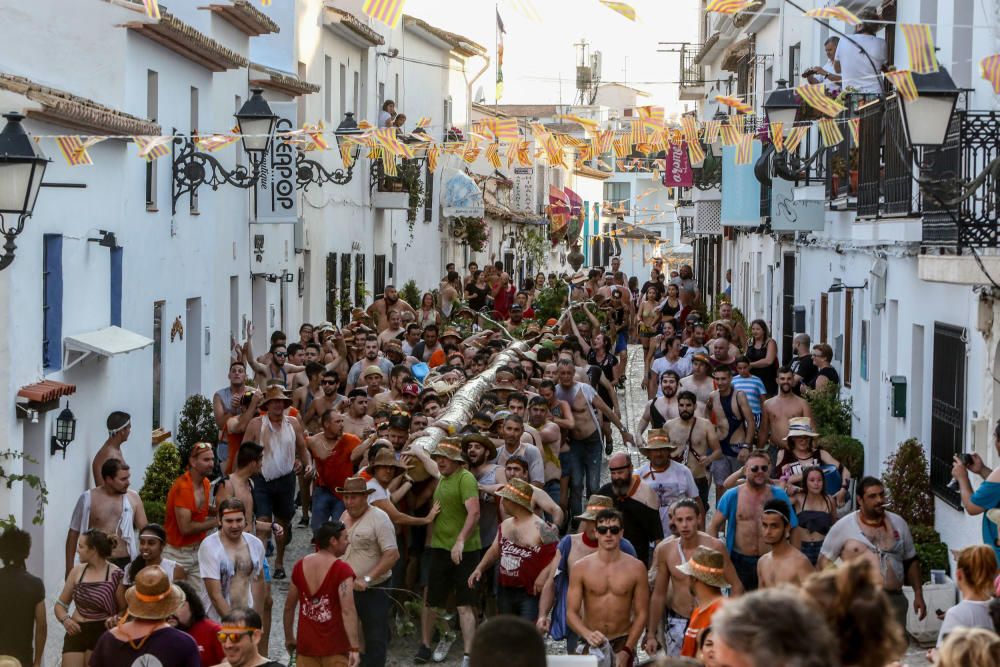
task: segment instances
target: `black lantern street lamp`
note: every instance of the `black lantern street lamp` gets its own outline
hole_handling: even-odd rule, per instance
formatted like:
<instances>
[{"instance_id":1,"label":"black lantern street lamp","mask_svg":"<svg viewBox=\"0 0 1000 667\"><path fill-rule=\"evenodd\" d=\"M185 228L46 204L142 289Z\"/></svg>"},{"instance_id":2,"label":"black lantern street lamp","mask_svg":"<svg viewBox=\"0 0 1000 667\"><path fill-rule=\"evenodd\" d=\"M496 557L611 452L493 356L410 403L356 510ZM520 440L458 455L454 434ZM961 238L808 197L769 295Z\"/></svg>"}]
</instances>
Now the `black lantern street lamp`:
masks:
<instances>
[{"instance_id":1,"label":"black lantern street lamp","mask_svg":"<svg viewBox=\"0 0 1000 667\"><path fill-rule=\"evenodd\" d=\"M781 123L785 129L789 129L795 124L801 104L793 88L788 88L786 80L777 80L777 87L768 96L763 106L769 124Z\"/></svg>"},{"instance_id":2,"label":"black lantern street lamp","mask_svg":"<svg viewBox=\"0 0 1000 667\"><path fill-rule=\"evenodd\" d=\"M942 67L939 71L927 74L911 74L919 97L909 101L901 98L899 105L906 133L910 146L927 146L938 147L944 144L960 92L947 70Z\"/></svg>"},{"instance_id":3,"label":"black lantern street lamp","mask_svg":"<svg viewBox=\"0 0 1000 667\"><path fill-rule=\"evenodd\" d=\"M296 172L297 188L307 190L309 186L315 184L320 185L329 182L339 185L344 185L350 182L353 176L353 166L359 157L361 148L360 144L355 143L352 150L351 165L343 169L336 169L332 172L328 171L317 161L305 158L305 151L299 150L296 160ZM352 112L347 112L344 119L337 128L335 132L336 139L339 147L343 147L348 138L360 136L364 132L359 128Z\"/></svg>"},{"instance_id":4,"label":"black lantern street lamp","mask_svg":"<svg viewBox=\"0 0 1000 667\"><path fill-rule=\"evenodd\" d=\"M55 423L55 432L51 439L50 453L53 455L58 451L62 451L64 460L66 450L69 445L75 438L75 434L76 420L67 403L67 407L62 410L58 416Z\"/></svg>"},{"instance_id":5,"label":"black lantern street lamp","mask_svg":"<svg viewBox=\"0 0 1000 667\"><path fill-rule=\"evenodd\" d=\"M186 194L195 194L201 185L205 184L215 190L226 183L245 190L254 187L260 178L262 162L271 145L277 118L262 95L262 89L254 88L251 97L235 115L243 147L250 159L251 169L241 165L230 171L226 170L216 158L207 153L198 151L192 138L175 136L173 144L182 146L181 151L173 157L173 187L172 210L175 214L178 198Z\"/></svg>"},{"instance_id":6,"label":"black lantern street lamp","mask_svg":"<svg viewBox=\"0 0 1000 667\"><path fill-rule=\"evenodd\" d=\"M26 132L21 122L25 117L21 114L13 112L3 115L7 122L0 134L0 232L5 237L4 253L0 260L0 271L12 263L16 247L15 239L23 230L26 219L31 216L49 159L44 156L38 145Z\"/></svg>"}]
</instances>

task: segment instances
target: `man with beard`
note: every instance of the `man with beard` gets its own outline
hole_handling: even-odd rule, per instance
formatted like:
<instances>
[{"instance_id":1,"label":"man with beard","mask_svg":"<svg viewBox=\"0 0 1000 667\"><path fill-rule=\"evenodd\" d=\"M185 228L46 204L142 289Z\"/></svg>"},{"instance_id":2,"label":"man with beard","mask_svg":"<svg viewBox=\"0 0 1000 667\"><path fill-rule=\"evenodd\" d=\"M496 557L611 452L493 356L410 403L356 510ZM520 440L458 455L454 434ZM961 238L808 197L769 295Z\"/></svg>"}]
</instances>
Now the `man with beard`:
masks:
<instances>
[{"instance_id":1,"label":"man with beard","mask_svg":"<svg viewBox=\"0 0 1000 667\"><path fill-rule=\"evenodd\" d=\"M680 267L678 276L670 280L670 284L675 284L682 290L690 290L696 293L698 288L697 282L694 278L692 268L689 264L685 264Z\"/></svg>"},{"instance_id":2,"label":"man with beard","mask_svg":"<svg viewBox=\"0 0 1000 667\"><path fill-rule=\"evenodd\" d=\"M561 466L559 456L562 440L562 434L558 425L550 420L549 408L545 398L541 396L535 396L529 401L528 412L529 425L537 432L541 440L540 449L542 455L545 481L543 487L547 494L558 504L560 498Z\"/></svg>"},{"instance_id":3,"label":"man with beard","mask_svg":"<svg viewBox=\"0 0 1000 667\"><path fill-rule=\"evenodd\" d=\"M670 535L670 522L669 509L674 502L683 498L700 498L699 491L692 473L688 467L671 459L673 455L679 447L678 443L673 441L665 430L650 431L647 445L639 451L648 458L648 462L639 468L637 472L640 479L651 488L658 501L658 508L663 535Z\"/></svg>"},{"instance_id":4,"label":"man with beard","mask_svg":"<svg viewBox=\"0 0 1000 667\"><path fill-rule=\"evenodd\" d=\"M688 359L693 363L697 355L703 355L708 361L709 351L706 342L706 332L705 325L697 319L698 313L693 313L685 320L681 320L678 316L678 321L685 323L685 329L682 335L685 348L683 356Z\"/></svg>"},{"instance_id":5,"label":"man with beard","mask_svg":"<svg viewBox=\"0 0 1000 667\"><path fill-rule=\"evenodd\" d=\"M424 328L421 341L414 346L411 355L421 362L428 362L433 354L438 351L442 351L441 344L439 340L439 330L436 324L429 324Z\"/></svg>"},{"instance_id":6,"label":"man with beard","mask_svg":"<svg viewBox=\"0 0 1000 667\"><path fill-rule=\"evenodd\" d=\"M707 417L707 405L715 386L713 379L709 374L711 366L708 357L703 354L696 354L692 360L692 374L681 379L680 388L694 393L697 399L696 414L701 417Z\"/></svg>"},{"instance_id":7,"label":"man with beard","mask_svg":"<svg viewBox=\"0 0 1000 667\"><path fill-rule=\"evenodd\" d=\"M732 372L728 367L720 366L713 371L713 377L718 388L710 394L707 410L715 423L721 449L721 454L711 466L712 472L716 487L716 497L721 499L726 479L738 470L741 464L740 454L742 449L749 449L754 441L755 423L746 395L732 388Z\"/></svg>"},{"instance_id":8,"label":"man with beard","mask_svg":"<svg viewBox=\"0 0 1000 667\"><path fill-rule=\"evenodd\" d=\"M349 393L344 425L345 432L352 434L361 439L367 438L374 430L374 418L368 414L368 408L369 398L366 390L358 388Z\"/></svg>"},{"instance_id":9,"label":"man with beard","mask_svg":"<svg viewBox=\"0 0 1000 667\"><path fill-rule=\"evenodd\" d=\"M913 587L914 596L913 609L921 621L926 617L926 606L923 598L921 569L909 527L902 517L886 510L885 487L879 479L865 476L858 485L856 493L859 509L837 521L825 538L817 566L817 570L823 570L839 558L845 561L861 558L869 559L879 576L881 586L890 599L898 622L905 628L908 602L901 589L905 583Z\"/></svg>"},{"instance_id":10,"label":"man with beard","mask_svg":"<svg viewBox=\"0 0 1000 667\"><path fill-rule=\"evenodd\" d=\"M807 557L799 550L789 544L790 530L789 506L781 500L772 499L765 503L761 517L762 526L761 535L765 545L770 546L770 551L762 555L757 565L760 589L774 587L787 583L800 586L802 581L815 571Z\"/></svg>"},{"instance_id":11,"label":"man with beard","mask_svg":"<svg viewBox=\"0 0 1000 667\"><path fill-rule=\"evenodd\" d=\"M556 526L561 525L564 517L563 511L559 506L543 489L535 487L535 491L532 495L531 502L533 512L538 516L551 517L550 523ZM497 489L515 478L529 483L528 463L525 459L518 457L509 457L502 468L498 467L496 473ZM501 519L505 518L501 506L500 511Z\"/></svg>"},{"instance_id":12,"label":"man with beard","mask_svg":"<svg viewBox=\"0 0 1000 667\"><path fill-rule=\"evenodd\" d=\"M651 545L656 545L663 539L664 535L658 510L659 502L654 492L634 471L630 455L621 451L612 455L608 460L611 482L601 487L599 491L600 495L613 498L616 508L622 515L622 524L625 538L629 540L635 548L637 558L648 566Z\"/></svg>"},{"instance_id":13,"label":"man with beard","mask_svg":"<svg viewBox=\"0 0 1000 667\"><path fill-rule=\"evenodd\" d=\"M130 489L130 468L123 460L110 458L103 463L100 473L102 485L84 492L78 499L72 515L66 541L66 569L67 575L73 567L79 536L91 529L97 529L108 535L118 537L113 542L113 551L108 561L125 570L138 553L137 531L148 523L142 501L137 493Z\"/></svg>"},{"instance_id":14,"label":"man with beard","mask_svg":"<svg viewBox=\"0 0 1000 667\"><path fill-rule=\"evenodd\" d=\"M742 594L743 588L729 559L722 541L698 530L704 519L700 506L693 499L683 499L676 502L673 508L673 520L678 534L661 542L656 548L653 558L656 577L651 597L645 644L646 653L653 655L660 645L657 636L662 623L664 651L668 656L680 655L686 629L696 606L692 589L694 582L679 568L690 560L699 549L708 548L723 555L725 581L731 588L731 597Z\"/></svg>"},{"instance_id":15,"label":"man with beard","mask_svg":"<svg viewBox=\"0 0 1000 667\"><path fill-rule=\"evenodd\" d=\"M678 409L678 417L667 421L663 427L671 441L685 444L682 459L694 477L703 508L707 508L710 487L709 470L713 462L722 456L716 430L710 421L695 415L697 400L693 393L685 391L679 394L677 399Z\"/></svg>"},{"instance_id":16,"label":"man with beard","mask_svg":"<svg viewBox=\"0 0 1000 667\"><path fill-rule=\"evenodd\" d=\"M796 376L791 368L782 366L777 370L778 394L764 402L760 427L757 443L759 448L767 448L771 456L772 465L776 462L779 449L784 448L790 419L798 417L812 418L811 409L807 401L793 392L796 382Z\"/></svg>"},{"instance_id":17,"label":"man with beard","mask_svg":"<svg viewBox=\"0 0 1000 667\"><path fill-rule=\"evenodd\" d=\"M811 340L807 333L799 333L794 336L793 341L794 356L790 366L795 376L793 384L795 392L799 395L802 386L809 387L813 386L818 370L812 358Z\"/></svg>"},{"instance_id":18,"label":"man with beard","mask_svg":"<svg viewBox=\"0 0 1000 667\"><path fill-rule=\"evenodd\" d=\"M727 491L719 498L717 510L713 516L707 532L716 536L725 525L726 531L726 547L745 590L749 592L758 589L757 564L760 556L768 550L763 540L761 518L765 504L772 499L778 499L789 505L790 528L798 527L797 517L784 490L768 483L769 457L765 451L757 450L750 454L745 467L747 475L745 484ZM793 531L792 544L798 548L798 539Z\"/></svg>"},{"instance_id":19,"label":"man with beard","mask_svg":"<svg viewBox=\"0 0 1000 667\"><path fill-rule=\"evenodd\" d=\"M682 356L682 347L681 339L676 336L665 341L665 352L664 356L654 359L650 365L647 380L647 386L648 398L652 398L663 394L661 383L663 374L669 371L674 372L680 379L693 373L692 363L689 358Z\"/></svg>"},{"instance_id":20,"label":"man with beard","mask_svg":"<svg viewBox=\"0 0 1000 667\"><path fill-rule=\"evenodd\" d=\"M316 471L316 483L313 491L311 528L315 533L325 522L338 520L344 511L344 500L336 491L353 472L352 451L360 445L360 440L352 434L344 432L344 414L328 409L322 416L322 431L307 440L307 446L313 458Z\"/></svg>"},{"instance_id":21,"label":"man with beard","mask_svg":"<svg viewBox=\"0 0 1000 667\"><path fill-rule=\"evenodd\" d=\"M379 334L389 327L389 313L392 311L409 312L415 315L414 309L407 303L399 298L396 288L392 285L386 285L384 291L383 297L374 301L367 311L368 315L372 317Z\"/></svg>"},{"instance_id":22,"label":"man with beard","mask_svg":"<svg viewBox=\"0 0 1000 667\"><path fill-rule=\"evenodd\" d=\"M412 375L406 366L401 364L393 367L389 375L388 386L386 390L375 395L369 403L369 413L373 414L377 410L389 407L395 403L400 403L403 401L402 386L412 381Z\"/></svg>"},{"instance_id":23,"label":"man with beard","mask_svg":"<svg viewBox=\"0 0 1000 667\"><path fill-rule=\"evenodd\" d=\"M413 356L413 348L420 342L422 330L419 324L413 323L407 324L405 337L401 343L401 349L406 356Z\"/></svg>"},{"instance_id":24,"label":"man with beard","mask_svg":"<svg viewBox=\"0 0 1000 667\"><path fill-rule=\"evenodd\" d=\"M244 414L249 407L249 395L254 391L246 386L246 369L242 361L235 361L230 363L228 376L229 385L217 391L213 396L213 411L216 423L220 432L220 441L217 447L216 455L225 472L231 470L232 465L231 458L235 458L235 452L239 447L242 437L242 433L234 432L238 425L238 420L233 420ZM230 458L230 449L234 451ZM248 400L244 401L245 396Z\"/></svg>"},{"instance_id":25,"label":"man with beard","mask_svg":"<svg viewBox=\"0 0 1000 667\"><path fill-rule=\"evenodd\" d=\"M522 437L524 433L524 425L523 420L520 416L513 414L508 414L505 418L501 427L501 432L505 446L500 449L496 458L497 465L503 466L507 459L515 456L528 461L530 481L532 485L542 488L545 480L544 469L541 453L533 444L522 442Z\"/></svg>"},{"instance_id":26,"label":"man with beard","mask_svg":"<svg viewBox=\"0 0 1000 667\"><path fill-rule=\"evenodd\" d=\"M464 454L469 463L469 469L476 478L480 494L480 514L479 527L481 544L490 546L495 538L499 520L499 509L495 494L505 483L497 478L501 468L494 462L497 450L491 439L485 435L472 433L461 436L461 442Z\"/></svg>"},{"instance_id":27,"label":"man with beard","mask_svg":"<svg viewBox=\"0 0 1000 667\"><path fill-rule=\"evenodd\" d=\"M250 339L249 337L246 344L246 359L256 375L254 379L258 387L264 387L270 380L276 380L283 386L289 386L289 377L304 370L304 366L297 366L287 362L288 358L287 348L284 343L279 342L272 344L267 355L268 363L264 364L253 357Z\"/></svg>"},{"instance_id":28,"label":"man with beard","mask_svg":"<svg viewBox=\"0 0 1000 667\"><path fill-rule=\"evenodd\" d=\"M524 308L522 304L516 302L510 306L509 319L503 322L503 325L509 332L523 324L524 314Z\"/></svg>"},{"instance_id":29,"label":"man with beard","mask_svg":"<svg viewBox=\"0 0 1000 667\"><path fill-rule=\"evenodd\" d=\"M661 429L668 420L675 418L679 415L676 394L681 380L675 371L669 370L660 375L660 385L662 393L648 402L638 425L637 438L641 446L643 442L642 435L650 425L654 429Z\"/></svg>"},{"instance_id":30,"label":"man with beard","mask_svg":"<svg viewBox=\"0 0 1000 667\"><path fill-rule=\"evenodd\" d=\"M348 374L347 381L347 389L348 393L358 386L366 386L360 382L362 376L362 372L371 366L376 366L381 369L383 373L387 374L391 372L393 366L392 362L385 358L379 356L379 344L376 335L369 334L364 340L364 356L352 365Z\"/></svg>"},{"instance_id":31,"label":"man with beard","mask_svg":"<svg viewBox=\"0 0 1000 667\"><path fill-rule=\"evenodd\" d=\"M246 530L246 509L241 501L235 498L228 498L220 504L218 510L220 529L202 541L198 552L199 572L206 589L201 597L208 616L217 622L234 607L250 607L261 614L267 594L263 573L265 550L263 542Z\"/></svg>"},{"instance_id":32,"label":"man with beard","mask_svg":"<svg viewBox=\"0 0 1000 667\"><path fill-rule=\"evenodd\" d=\"M334 371L324 371L319 377L318 386L322 391L315 394L304 410L299 408L308 433L317 433L321 427L320 420L323 414L332 409L341 410L346 397L339 393L340 384L340 376Z\"/></svg>"}]
</instances>

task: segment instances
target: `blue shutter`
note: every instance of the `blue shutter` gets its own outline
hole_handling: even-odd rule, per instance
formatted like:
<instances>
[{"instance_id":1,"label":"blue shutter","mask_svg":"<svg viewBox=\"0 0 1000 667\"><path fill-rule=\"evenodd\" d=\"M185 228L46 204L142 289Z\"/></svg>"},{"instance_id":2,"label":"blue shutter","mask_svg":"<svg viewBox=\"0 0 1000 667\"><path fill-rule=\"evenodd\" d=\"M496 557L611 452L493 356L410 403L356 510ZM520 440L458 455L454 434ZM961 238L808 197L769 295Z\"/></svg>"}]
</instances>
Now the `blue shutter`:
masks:
<instances>
[{"instance_id":1,"label":"blue shutter","mask_svg":"<svg viewBox=\"0 0 1000 667\"><path fill-rule=\"evenodd\" d=\"M110 255L110 324L113 326L122 326L122 274L123 250L121 247L111 248Z\"/></svg>"},{"instance_id":2,"label":"blue shutter","mask_svg":"<svg viewBox=\"0 0 1000 667\"><path fill-rule=\"evenodd\" d=\"M63 236L54 234L45 234L44 237L43 258L43 340L42 344L43 368L47 371L55 371L61 369L62 307L63 295L62 250Z\"/></svg>"}]
</instances>

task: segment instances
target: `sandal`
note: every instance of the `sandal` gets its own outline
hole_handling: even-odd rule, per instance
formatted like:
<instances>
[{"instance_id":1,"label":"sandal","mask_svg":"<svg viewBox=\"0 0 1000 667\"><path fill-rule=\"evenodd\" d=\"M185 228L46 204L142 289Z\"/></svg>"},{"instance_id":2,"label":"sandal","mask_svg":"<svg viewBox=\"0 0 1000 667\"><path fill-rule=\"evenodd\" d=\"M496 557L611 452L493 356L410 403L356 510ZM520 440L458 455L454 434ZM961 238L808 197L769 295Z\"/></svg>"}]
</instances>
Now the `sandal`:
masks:
<instances>
[{"instance_id":1,"label":"sandal","mask_svg":"<svg viewBox=\"0 0 1000 667\"><path fill-rule=\"evenodd\" d=\"M276 568L271 577L275 580L282 580L286 578L286 571L282 568Z\"/></svg>"}]
</instances>

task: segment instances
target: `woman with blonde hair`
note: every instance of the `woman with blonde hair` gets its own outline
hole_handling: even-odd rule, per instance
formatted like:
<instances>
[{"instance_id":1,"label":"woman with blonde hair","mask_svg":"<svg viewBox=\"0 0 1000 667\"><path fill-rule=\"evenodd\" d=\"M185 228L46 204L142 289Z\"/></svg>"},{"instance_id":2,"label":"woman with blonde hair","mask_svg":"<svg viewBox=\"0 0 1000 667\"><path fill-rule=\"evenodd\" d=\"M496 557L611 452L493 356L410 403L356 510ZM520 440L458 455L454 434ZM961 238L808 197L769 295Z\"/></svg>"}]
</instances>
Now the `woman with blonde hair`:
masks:
<instances>
[{"instance_id":1,"label":"woman with blonde hair","mask_svg":"<svg viewBox=\"0 0 1000 667\"><path fill-rule=\"evenodd\" d=\"M993 624L989 611L989 607L992 596L993 581L997 574L997 561L993 548L985 545L974 545L956 552L956 581L961 593L962 601L947 610L940 629L937 645L940 649L949 634L959 628L981 628L992 630Z\"/></svg>"},{"instance_id":2,"label":"woman with blonde hair","mask_svg":"<svg viewBox=\"0 0 1000 667\"><path fill-rule=\"evenodd\" d=\"M937 667L977 667L1000 664L1000 637L994 632L980 628L959 628L950 634L941 647L938 654Z\"/></svg>"}]
</instances>

